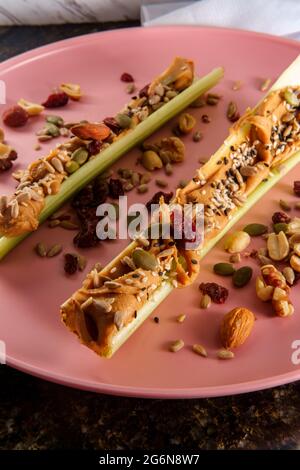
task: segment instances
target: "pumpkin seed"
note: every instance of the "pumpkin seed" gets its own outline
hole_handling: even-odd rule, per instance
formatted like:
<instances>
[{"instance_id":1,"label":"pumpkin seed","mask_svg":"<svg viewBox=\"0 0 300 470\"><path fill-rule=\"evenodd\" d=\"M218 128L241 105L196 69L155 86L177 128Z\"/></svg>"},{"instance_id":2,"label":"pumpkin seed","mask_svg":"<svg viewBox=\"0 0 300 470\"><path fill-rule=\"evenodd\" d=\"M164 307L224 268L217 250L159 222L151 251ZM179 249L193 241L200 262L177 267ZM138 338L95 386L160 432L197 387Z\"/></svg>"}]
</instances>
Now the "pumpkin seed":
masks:
<instances>
[{"instance_id":1,"label":"pumpkin seed","mask_svg":"<svg viewBox=\"0 0 300 470\"><path fill-rule=\"evenodd\" d=\"M288 224L284 223L275 223L277 224L273 224L273 229L276 234L279 234L282 230L285 234L287 232L288 228Z\"/></svg>"},{"instance_id":2,"label":"pumpkin seed","mask_svg":"<svg viewBox=\"0 0 300 470\"><path fill-rule=\"evenodd\" d=\"M58 244L53 245L50 249L49 249L47 253L47 257L53 257L58 255L62 250L62 245Z\"/></svg>"},{"instance_id":3,"label":"pumpkin seed","mask_svg":"<svg viewBox=\"0 0 300 470\"><path fill-rule=\"evenodd\" d=\"M45 257L47 254L47 249L45 245L41 242L39 243L35 246L35 250L37 254L41 257Z\"/></svg>"},{"instance_id":4,"label":"pumpkin seed","mask_svg":"<svg viewBox=\"0 0 300 470\"><path fill-rule=\"evenodd\" d=\"M54 228L60 225L60 220L56 219L57 220L50 220L49 224L48 222L48 227L50 228Z\"/></svg>"},{"instance_id":5,"label":"pumpkin seed","mask_svg":"<svg viewBox=\"0 0 300 470\"><path fill-rule=\"evenodd\" d=\"M67 230L78 230L79 228L78 224L75 223L71 221L67 220L63 220L59 222L60 227L61 227Z\"/></svg>"},{"instance_id":6,"label":"pumpkin seed","mask_svg":"<svg viewBox=\"0 0 300 470\"><path fill-rule=\"evenodd\" d=\"M65 164L65 168L68 173L71 174L78 170L80 166L79 165L77 162L73 161L69 161Z\"/></svg>"},{"instance_id":7,"label":"pumpkin seed","mask_svg":"<svg viewBox=\"0 0 300 470\"><path fill-rule=\"evenodd\" d=\"M141 159L141 164L142 162L143 167L149 171L153 171L153 170L162 168L163 164L161 159L157 153L153 151L149 150L145 152L144 152Z\"/></svg>"},{"instance_id":8,"label":"pumpkin seed","mask_svg":"<svg viewBox=\"0 0 300 470\"><path fill-rule=\"evenodd\" d=\"M131 181L131 182L134 187L140 184L140 177L139 173L135 172L132 174Z\"/></svg>"},{"instance_id":9,"label":"pumpkin seed","mask_svg":"<svg viewBox=\"0 0 300 470\"><path fill-rule=\"evenodd\" d=\"M251 280L253 272L252 268L248 266L245 266L240 268L233 274L233 278L232 278L234 286L240 288L245 286Z\"/></svg>"},{"instance_id":10,"label":"pumpkin seed","mask_svg":"<svg viewBox=\"0 0 300 470\"><path fill-rule=\"evenodd\" d=\"M216 274L223 276L230 276L234 274L235 270L232 264L228 263L224 263L220 262L222 263L218 263L213 266L213 269Z\"/></svg>"},{"instance_id":11,"label":"pumpkin seed","mask_svg":"<svg viewBox=\"0 0 300 470\"><path fill-rule=\"evenodd\" d=\"M140 248L138 248L133 251L132 256L133 261L135 265L136 266L143 269L153 271L158 267L158 262L156 257L152 254Z\"/></svg>"},{"instance_id":12,"label":"pumpkin seed","mask_svg":"<svg viewBox=\"0 0 300 470\"><path fill-rule=\"evenodd\" d=\"M54 124L56 126L60 127L64 125L64 120L60 116L54 115L49 115L47 116L46 117L46 122L49 123Z\"/></svg>"},{"instance_id":13,"label":"pumpkin seed","mask_svg":"<svg viewBox=\"0 0 300 470\"><path fill-rule=\"evenodd\" d=\"M42 134L38 136L38 141L43 142L45 142L51 140L53 137L50 135Z\"/></svg>"},{"instance_id":14,"label":"pumpkin seed","mask_svg":"<svg viewBox=\"0 0 300 470\"><path fill-rule=\"evenodd\" d=\"M87 161L89 154L86 148L82 147L78 147L72 154L71 157L72 161L74 161L80 166L84 164Z\"/></svg>"},{"instance_id":15,"label":"pumpkin seed","mask_svg":"<svg viewBox=\"0 0 300 470\"><path fill-rule=\"evenodd\" d=\"M148 188L147 184L142 184L137 187L137 192L141 194L143 194L147 192L149 188Z\"/></svg>"},{"instance_id":16,"label":"pumpkin seed","mask_svg":"<svg viewBox=\"0 0 300 470\"><path fill-rule=\"evenodd\" d=\"M251 236L258 236L262 235L268 231L268 227L262 224L256 223L251 223L253 224L249 224L243 228L243 231L247 233Z\"/></svg>"},{"instance_id":17,"label":"pumpkin seed","mask_svg":"<svg viewBox=\"0 0 300 470\"><path fill-rule=\"evenodd\" d=\"M299 105L299 100L297 96L292 90L286 89L284 93L284 98L287 102L289 104L294 107L300 106Z\"/></svg>"},{"instance_id":18,"label":"pumpkin seed","mask_svg":"<svg viewBox=\"0 0 300 470\"><path fill-rule=\"evenodd\" d=\"M131 118L128 115L120 113L118 115L117 113L116 120L117 122L122 129L126 129L130 127L132 122Z\"/></svg>"},{"instance_id":19,"label":"pumpkin seed","mask_svg":"<svg viewBox=\"0 0 300 470\"><path fill-rule=\"evenodd\" d=\"M46 135L51 135L53 137L58 137L60 135L60 131L58 127L54 124L50 123L46 123L44 130Z\"/></svg>"}]
</instances>

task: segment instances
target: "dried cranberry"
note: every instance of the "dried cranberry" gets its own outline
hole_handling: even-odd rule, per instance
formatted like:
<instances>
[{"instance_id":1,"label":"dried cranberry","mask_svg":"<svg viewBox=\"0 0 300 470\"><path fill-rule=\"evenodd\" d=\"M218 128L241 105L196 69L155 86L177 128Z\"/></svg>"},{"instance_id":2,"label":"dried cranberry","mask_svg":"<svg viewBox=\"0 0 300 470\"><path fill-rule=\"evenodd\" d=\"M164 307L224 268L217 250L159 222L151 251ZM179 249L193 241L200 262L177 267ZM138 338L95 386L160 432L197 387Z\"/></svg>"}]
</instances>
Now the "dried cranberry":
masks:
<instances>
[{"instance_id":1,"label":"dried cranberry","mask_svg":"<svg viewBox=\"0 0 300 470\"><path fill-rule=\"evenodd\" d=\"M151 209L151 205L158 205L161 197L163 196L164 197L164 201L167 205L169 203L173 196L173 192L167 193L166 193L162 191L158 191L158 192L154 194L152 198L146 204L146 206L149 212Z\"/></svg>"},{"instance_id":2,"label":"dried cranberry","mask_svg":"<svg viewBox=\"0 0 300 470\"><path fill-rule=\"evenodd\" d=\"M104 124L108 127L116 134L118 134L121 130L121 128L118 123L114 117L108 117L103 120Z\"/></svg>"},{"instance_id":3,"label":"dried cranberry","mask_svg":"<svg viewBox=\"0 0 300 470\"><path fill-rule=\"evenodd\" d=\"M127 73L123 73L120 78L120 80L127 83L134 82L134 79L131 74Z\"/></svg>"},{"instance_id":4,"label":"dried cranberry","mask_svg":"<svg viewBox=\"0 0 300 470\"><path fill-rule=\"evenodd\" d=\"M300 197L300 181L295 181L294 184L294 192L296 196Z\"/></svg>"},{"instance_id":5,"label":"dried cranberry","mask_svg":"<svg viewBox=\"0 0 300 470\"><path fill-rule=\"evenodd\" d=\"M274 224L281 223L288 223L291 221L291 217L287 214L285 212L279 211L277 212L275 212L272 217L272 220Z\"/></svg>"},{"instance_id":6,"label":"dried cranberry","mask_svg":"<svg viewBox=\"0 0 300 470\"><path fill-rule=\"evenodd\" d=\"M49 95L47 99L42 105L47 108L55 108L64 106L68 103L69 99L68 95L66 93L62 92L57 92Z\"/></svg>"},{"instance_id":7,"label":"dried cranberry","mask_svg":"<svg viewBox=\"0 0 300 470\"><path fill-rule=\"evenodd\" d=\"M109 193L110 197L114 199L118 199L120 195L121 196L124 195L124 191L122 183L119 179L113 179L111 178L109 182Z\"/></svg>"},{"instance_id":8,"label":"dried cranberry","mask_svg":"<svg viewBox=\"0 0 300 470\"><path fill-rule=\"evenodd\" d=\"M217 303L218 304L223 304L226 300L228 297L228 293L229 295L228 289L222 286L215 283L201 283L199 287L200 291L204 294L206 294L210 296L213 302Z\"/></svg>"},{"instance_id":9,"label":"dried cranberry","mask_svg":"<svg viewBox=\"0 0 300 470\"><path fill-rule=\"evenodd\" d=\"M148 92L150 84L148 84L144 86L139 92L139 96L140 98L144 97L148 97Z\"/></svg>"},{"instance_id":10,"label":"dried cranberry","mask_svg":"<svg viewBox=\"0 0 300 470\"><path fill-rule=\"evenodd\" d=\"M96 226L99 221L98 217L94 219L90 220L85 220L80 230L76 236L74 237L73 242L77 247L82 248L88 248L97 246L100 242L100 241L97 236L96 231Z\"/></svg>"},{"instance_id":11,"label":"dried cranberry","mask_svg":"<svg viewBox=\"0 0 300 470\"><path fill-rule=\"evenodd\" d=\"M78 259L77 255L69 253L66 253L64 257L64 270L66 274L71 275L75 273L77 271L78 267Z\"/></svg>"},{"instance_id":12,"label":"dried cranberry","mask_svg":"<svg viewBox=\"0 0 300 470\"><path fill-rule=\"evenodd\" d=\"M99 153L102 145L100 141L96 140L93 140L88 144L87 149L89 153L89 155L95 155Z\"/></svg>"},{"instance_id":13,"label":"dried cranberry","mask_svg":"<svg viewBox=\"0 0 300 470\"><path fill-rule=\"evenodd\" d=\"M29 118L29 115L27 111L20 106L16 105L4 111L3 116L3 123L10 127L19 127L24 126L27 122Z\"/></svg>"}]
</instances>

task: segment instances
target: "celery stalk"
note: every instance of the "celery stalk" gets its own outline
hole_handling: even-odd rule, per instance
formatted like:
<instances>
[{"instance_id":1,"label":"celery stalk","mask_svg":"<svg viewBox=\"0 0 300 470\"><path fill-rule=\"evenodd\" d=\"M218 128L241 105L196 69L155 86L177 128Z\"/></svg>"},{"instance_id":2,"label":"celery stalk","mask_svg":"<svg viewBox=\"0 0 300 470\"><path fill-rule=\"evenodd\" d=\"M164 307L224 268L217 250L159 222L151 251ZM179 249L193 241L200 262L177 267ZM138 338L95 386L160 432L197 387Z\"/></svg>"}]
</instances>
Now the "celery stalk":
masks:
<instances>
[{"instance_id":1,"label":"celery stalk","mask_svg":"<svg viewBox=\"0 0 300 470\"><path fill-rule=\"evenodd\" d=\"M300 162L300 151L298 151L286 161L281 168L272 170L268 179L268 181L262 183L249 195L245 204L236 211L232 218L220 232L203 247L200 254L201 259L208 254L208 253L220 240L257 201L266 193L285 175ZM146 319L174 289L174 288L170 282L166 281L163 285L156 289L145 305L138 311L137 318L119 331L114 338L111 346L104 356L109 359L120 347L136 330ZM104 269L107 269L115 263L116 259L115 259ZM125 251L118 256L118 259L125 255ZM127 252L133 244L125 249L127 255Z\"/></svg>"},{"instance_id":2,"label":"celery stalk","mask_svg":"<svg viewBox=\"0 0 300 470\"><path fill-rule=\"evenodd\" d=\"M192 85L152 114L144 121L139 124L134 130L115 142L108 148L101 153L101 156L95 158L84 165L76 172L71 175L62 185L58 194L46 197L45 206L39 217L39 223L43 223L47 218L61 207L65 202L86 185L99 174L104 171L128 151L144 140L164 124L194 101L201 95L217 84L223 76L224 70L220 67L213 70L205 76L195 81ZM0 238L0 260L4 258L8 253L30 234L10 238L4 236Z\"/></svg>"}]
</instances>

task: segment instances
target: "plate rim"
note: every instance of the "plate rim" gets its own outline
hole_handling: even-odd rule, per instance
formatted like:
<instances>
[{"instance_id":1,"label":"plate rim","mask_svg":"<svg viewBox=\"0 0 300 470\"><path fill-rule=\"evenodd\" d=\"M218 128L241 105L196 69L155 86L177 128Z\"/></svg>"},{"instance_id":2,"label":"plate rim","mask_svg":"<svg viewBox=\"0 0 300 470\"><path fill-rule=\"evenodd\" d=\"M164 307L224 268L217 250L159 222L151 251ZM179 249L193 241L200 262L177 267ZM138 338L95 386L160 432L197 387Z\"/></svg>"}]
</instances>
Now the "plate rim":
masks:
<instances>
[{"instance_id":1,"label":"plate rim","mask_svg":"<svg viewBox=\"0 0 300 470\"><path fill-rule=\"evenodd\" d=\"M87 391L119 396L147 398L184 399L227 396L258 391L300 380L300 367L286 373L260 379L245 382L214 386L202 387L175 388L141 387L112 384L74 378L63 374L55 373L7 355L6 360L7 365L36 377L53 382L57 384ZM266 33L233 28L192 25L160 25L162 26L138 27L129 27L83 34L46 44L22 53L5 60L0 65L0 74L10 71L14 68L53 53L88 43L100 36L105 35L127 34L128 32L144 30L155 31L167 30L172 31L188 29L200 30L204 32L216 31L227 34L233 34L251 37L257 37L272 42L294 47L300 52L300 42L293 39L276 36Z\"/></svg>"}]
</instances>

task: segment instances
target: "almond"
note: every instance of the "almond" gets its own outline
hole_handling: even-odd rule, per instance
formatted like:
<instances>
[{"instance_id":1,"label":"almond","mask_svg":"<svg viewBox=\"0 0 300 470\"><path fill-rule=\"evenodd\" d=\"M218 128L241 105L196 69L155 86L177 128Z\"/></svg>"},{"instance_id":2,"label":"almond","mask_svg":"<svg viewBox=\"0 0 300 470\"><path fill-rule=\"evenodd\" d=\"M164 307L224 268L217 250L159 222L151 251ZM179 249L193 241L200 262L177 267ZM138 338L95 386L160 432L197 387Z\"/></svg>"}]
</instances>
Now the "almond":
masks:
<instances>
[{"instance_id":1,"label":"almond","mask_svg":"<svg viewBox=\"0 0 300 470\"><path fill-rule=\"evenodd\" d=\"M77 137L83 140L97 140L102 141L106 139L110 134L110 130L105 124L101 123L90 123L85 123L77 124L71 128L71 132Z\"/></svg>"},{"instance_id":2,"label":"almond","mask_svg":"<svg viewBox=\"0 0 300 470\"><path fill-rule=\"evenodd\" d=\"M242 307L237 307L231 311L226 314L223 319L221 326L221 337L222 345L228 349L235 348L243 344L250 334L252 330L254 323L255 319L254 315L251 311L246 308Z\"/></svg>"}]
</instances>

